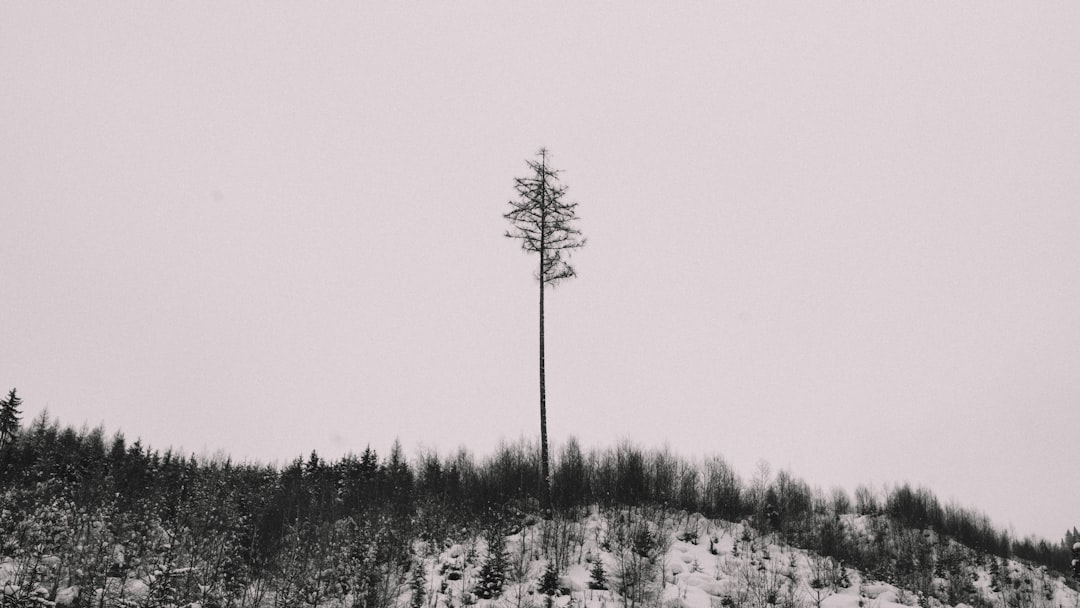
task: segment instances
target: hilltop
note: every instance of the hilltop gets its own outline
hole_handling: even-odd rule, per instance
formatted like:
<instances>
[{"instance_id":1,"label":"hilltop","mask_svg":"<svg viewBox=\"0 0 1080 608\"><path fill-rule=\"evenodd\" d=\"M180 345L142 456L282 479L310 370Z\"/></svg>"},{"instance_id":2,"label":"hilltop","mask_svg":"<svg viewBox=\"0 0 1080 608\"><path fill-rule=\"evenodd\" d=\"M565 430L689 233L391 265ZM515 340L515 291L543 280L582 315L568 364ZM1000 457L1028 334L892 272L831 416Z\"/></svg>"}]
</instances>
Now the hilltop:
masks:
<instances>
[{"instance_id":1,"label":"hilltop","mask_svg":"<svg viewBox=\"0 0 1080 608\"><path fill-rule=\"evenodd\" d=\"M852 497L838 488L826 494L788 472L763 469L746 482L718 455L693 463L665 450L645 450L626 441L612 448L584 451L572 438L557 450L553 465L553 515L545 519L538 503L539 450L526 440L504 445L479 460L463 449L449 456L423 452L410 460L398 443L384 458L371 449L330 462L313 452L282 467L189 457L153 450L98 429L75 430L41 416L0 450L0 584L4 592L0 606L66 605L174 607L339 606L540 606L642 606L824 608L956 607L1059 608L1080 606L1070 571L1070 546L1080 538L1073 529L1060 542L1013 538L976 511L940 503L929 490L902 485L880 491L860 486Z\"/></svg>"}]
</instances>

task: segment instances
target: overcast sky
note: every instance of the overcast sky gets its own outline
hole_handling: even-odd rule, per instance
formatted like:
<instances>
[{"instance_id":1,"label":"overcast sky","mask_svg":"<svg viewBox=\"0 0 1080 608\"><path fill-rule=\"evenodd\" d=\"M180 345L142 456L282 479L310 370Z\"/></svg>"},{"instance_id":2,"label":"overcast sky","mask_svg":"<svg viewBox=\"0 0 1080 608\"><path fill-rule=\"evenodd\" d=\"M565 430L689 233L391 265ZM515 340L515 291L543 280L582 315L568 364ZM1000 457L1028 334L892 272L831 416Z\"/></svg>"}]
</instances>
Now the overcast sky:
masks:
<instances>
[{"instance_id":1,"label":"overcast sky","mask_svg":"<svg viewBox=\"0 0 1080 608\"><path fill-rule=\"evenodd\" d=\"M611 446L623 438L697 457L720 452L747 478L760 458L824 488L909 481L987 513L996 524L1053 538L1080 522L1080 164L1080 5L1073 3L300 3L128 3L4 2L0 14L0 387L19 387L28 420L46 407L64 423L102 425L157 446L282 462L315 449L329 457L400 441L411 454L421 446L489 454L500 440L537 436L537 263L503 235L513 180L540 146L547 146L577 208L588 244L573 257L579 274L547 297L547 381L550 431L556 444L575 434L586 446Z\"/></svg>"}]
</instances>

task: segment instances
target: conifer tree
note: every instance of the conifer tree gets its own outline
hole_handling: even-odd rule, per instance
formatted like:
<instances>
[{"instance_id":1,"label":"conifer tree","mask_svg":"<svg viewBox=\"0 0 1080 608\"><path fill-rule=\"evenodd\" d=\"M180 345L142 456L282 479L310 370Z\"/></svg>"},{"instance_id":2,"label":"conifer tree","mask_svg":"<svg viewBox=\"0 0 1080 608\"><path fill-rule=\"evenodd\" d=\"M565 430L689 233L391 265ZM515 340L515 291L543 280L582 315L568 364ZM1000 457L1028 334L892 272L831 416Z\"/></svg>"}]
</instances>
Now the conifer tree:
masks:
<instances>
[{"instance_id":1,"label":"conifer tree","mask_svg":"<svg viewBox=\"0 0 1080 608\"><path fill-rule=\"evenodd\" d=\"M598 555L590 572L590 580L588 584L589 588L595 590L604 590L608 589L607 580L607 575L600 557Z\"/></svg>"},{"instance_id":2,"label":"conifer tree","mask_svg":"<svg viewBox=\"0 0 1080 608\"><path fill-rule=\"evenodd\" d=\"M21 400L16 394L16 389L12 388L9 392L7 399L0 401L0 448L4 447L12 441L18 432L21 415L19 408L21 404Z\"/></svg>"},{"instance_id":3,"label":"conifer tree","mask_svg":"<svg viewBox=\"0 0 1080 608\"><path fill-rule=\"evenodd\" d=\"M1072 550L1073 558L1071 562L1074 576L1080 582L1080 541L1073 543Z\"/></svg>"},{"instance_id":4,"label":"conifer tree","mask_svg":"<svg viewBox=\"0 0 1080 608\"><path fill-rule=\"evenodd\" d=\"M1003 586L1002 583L1002 568L1001 564L996 556L990 556L988 569L990 578L990 590L995 593L1001 592Z\"/></svg>"},{"instance_id":5,"label":"conifer tree","mask_svg":"<svg viewBox=\"0 0 1080 608\"><path fill-rule=\"evenodd\" d=\"M547 287L577 275L567 259L572 251L583 246L586 241L574 225L578 218L575 211L577 204L564 200L566 189L559 181L558 172L547 164L548 151L542 147L538 153L539 161L526 161L533 175L515 180L518 200L510 202L512 209L503 216L514 226L504 236L520 240L522 248L528 253L539 253L539 267L536 277L539 283L539 373L541 433L541 498L546 517L550 517L552 509L551 496L551 480L548 449L545 376L544 294Z\"/></svg>"},{"instance_id":6,"label":"conifer tree","mask_svg":"<svg viewBox=\"0 0 1080 608\"><path fill-rule=\"evenodd\" d=\"M501 527L497 525L489 529L485 535L488 548L488 554L479 574L479 578L474 592L480 599L492 599L501 595L506 583L509 560L505 550L505 539Z\"/></svg>"},{"instance_id":7,"label":"conifer tree","mask_svg":"<svg viewBox=\"0 0 1080 608\"><path fill-rule=\"evenodd\" d=\"M422 608L425 600L425 594L426 578L423 561L418 559L412 564L412 576L410 582L411 595L410 600L410 608Z\"/></svg>"},{"instance_id":8,"label":"conifer tree","mask_svg":"<svg viewBox=\"0 0 1080 608\"><path fill-rule=\"evenodd\" d=\"M558 572L554 560L548 562L546 569L540 580L538 591L546 597L545 604L547 608L552 608L554 601L554 596L558 591Z\"/></svg>"}]
</instances>

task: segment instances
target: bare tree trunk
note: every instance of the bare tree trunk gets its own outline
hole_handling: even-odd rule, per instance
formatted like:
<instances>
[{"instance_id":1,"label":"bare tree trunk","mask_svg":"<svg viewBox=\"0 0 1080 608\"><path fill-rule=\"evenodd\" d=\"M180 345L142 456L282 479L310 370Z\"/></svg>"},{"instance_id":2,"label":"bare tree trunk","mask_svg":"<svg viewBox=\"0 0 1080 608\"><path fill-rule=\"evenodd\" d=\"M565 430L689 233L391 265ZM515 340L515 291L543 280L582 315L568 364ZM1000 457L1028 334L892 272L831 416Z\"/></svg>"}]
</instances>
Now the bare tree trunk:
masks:
<instances>
[{"instance_id":1,"label":"bare tree trunk","mask_svg":"<svg viewBox=\"0 0 1080 608\"><path fill-rule=\"evenodd\" d=\"M545 368L544 343L544 298L545 284L541 275L540 287L539 320L539 361L540 395L541 443L541 468L542 478L541 501L545 519L550 519L552 515L551 491L546 414ZM541 253L541 274L543 271L543 257Z\"/></svg>"},{"instance_id":2,"label":"bare tree trunk","mask_svg":"<svg viewBox=\"0 0 1080 608\"><path fill-rule=\"evenodd\" d=\"M541 187L540 258L539 277L540 289L539 312L539 359L540 393L542 483L541 498L545 519L551 519L553 512L551 498L551 490L546 417L546 406L544 340L544 293L546 285L545 267L546 229L547 218L545 197L547 188L545 176L544 183ZM542 163L546 163L546 153L542 158Z\"/></svg>"}]
</instances>

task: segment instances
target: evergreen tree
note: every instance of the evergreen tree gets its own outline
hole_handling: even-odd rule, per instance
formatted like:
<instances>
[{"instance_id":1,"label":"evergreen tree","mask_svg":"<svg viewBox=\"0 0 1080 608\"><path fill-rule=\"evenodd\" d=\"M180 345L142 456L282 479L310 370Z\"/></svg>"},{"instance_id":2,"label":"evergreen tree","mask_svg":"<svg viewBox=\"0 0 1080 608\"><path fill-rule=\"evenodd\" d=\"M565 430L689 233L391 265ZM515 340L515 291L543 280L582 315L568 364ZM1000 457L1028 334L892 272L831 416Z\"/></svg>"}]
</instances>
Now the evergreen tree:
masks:
<instances>
[{"instance_id":1,"label":"evergreen tree","mask_svg":"<svg viewBox=\"0 0 1080 608\"><path fill-rule=\"evenodd\" d=\"M424 564L422 560L418 560L413 563L412 570L412 576L410 580L411 597L410 600L410 608L422 608L425 600L426 576L424 570Z\"/></svg>"},{"instance_id":2,"label":"evergreen tree","mask_svg":"<svg viewBox=\"0 0 1080 608\"><path fill-rule=\"evenodd\" d=\"M559 586L558 581L558 572L554 560L548 562L546 569L540 580L539 592L546 596L546 608L552 608L554 601L554 596L558 591Z\"/></svg>"},{"instance_id":3,"label":"evergreen tree","mask_svg":"<svg viewBox=\"0 0 1080 608\"><path fill-rule=\"evenodd\" d=\"M996 556L990 556L989 563L990 588L993 593L1000 593L1003 587L1002 580L1002 575L1003 567Z\"/></svg>"},{"instance_id":4,"label":"evergreen tree","mask_svg":"<svg viewBox=\"0 0 1080 608\"><path fill-rule=\"evenodd\" d=\"M510 201L512 209L503 216L513 224L513 229L505 234L508 238L519 239L525 252L539 254L540 262L536 277L539 282L539 357L542 485L541 498L546 517L550 517L552 510L546 408L544 342L544 296L546 287L575 276L575 271L567 260L572 250L584 246L585 240L574 226L577 218L575 211L577 204L564 201L566 187L560 184L557 171L547 165L547 149L540 148L538 161L526 162L534 174L528 177L515 179L518 201Z\"/></svg>"},{"instance_id":5,"label":"evergreen tree","mask_svg":"<svg viewBox=\"0 0 1080 608\"><path fill-rule=\"evenodd\" d=\"M479 574L479 579L474 590L475 594L481 599L492 599L498 597L502 592L505 586L509 564L509 559L505 550L505 537L500 526L494 526L485 533L488 549L488 554Z\"/></svg>"},{"instance_id":6,"label":"evergreen tree","mask_svg":"<svg viewBox=\"0 0 1080 608\"><path fill-rule=\"evenodd\" d=\"M390 501L399 515L405 514L409 511L412 498L413 482L413 474L409 467L402 447L399 440L395 439L391 451L382 468L384 474Z\"/></svg>"},{"instance_id":7,"label":"evergreen tree","mask_svg":"<svg viewBox=\"0 0 1080 608\"><path fill-rule=\"evenodd\" d=\"M21 415L19 408L21 404L21 400L16 394L16 389L12 388L9 392L7 399L0 401L0 448L4 447L13 441L18 432Z\"/></svg>"},{"instance_id":8,"label":"evergreen tree","mask_svg":"<svg viewBox=\"0 0 1080 608\"><path fill-rule=\"evenodd\" d=\"M1080 580L1080 541L1073 543L1072 550L1073 558L1071 562L1074 576L1077 580Z\"/></svg>"},{"instance_id":9,"label":"evergreen tree","mask_svg":"<svg viewBox=\"0 0 1080 608\"><path fill-rule=\"evenodd\" d=\"M608 589L607 582L607 575L602 562L602 560L598 555L590 572L590 580L588 584L590 589L597 590L604 590Z\"/></svg>"}]
</instances>

